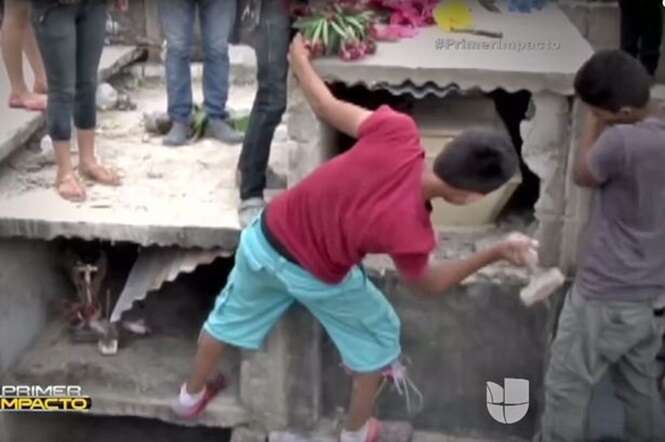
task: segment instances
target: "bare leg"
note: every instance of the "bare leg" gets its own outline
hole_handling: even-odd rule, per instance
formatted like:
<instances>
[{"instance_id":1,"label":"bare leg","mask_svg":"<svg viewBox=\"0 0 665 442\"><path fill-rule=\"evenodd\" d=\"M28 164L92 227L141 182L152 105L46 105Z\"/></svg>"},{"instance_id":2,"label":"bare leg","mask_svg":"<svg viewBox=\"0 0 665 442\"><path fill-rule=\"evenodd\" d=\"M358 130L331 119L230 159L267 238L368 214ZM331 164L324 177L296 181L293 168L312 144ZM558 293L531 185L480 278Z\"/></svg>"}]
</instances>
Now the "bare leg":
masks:
<instances>
[{"instance_id":1,"label":"bare leg","mask_svg":"<svg viewBox=\"0 0 665 442\"><path fill-rule=\"evenodd\" d=\"M12 91L12 95L20 95L28 92L28 90L23 73L23 64L24 28L28 25L29 3L16 0L10 0L5 2L5 8L2 29L2 51Z\"/></svg>"},{"instance_id":2,"label":"bare leg","mask_svg":"<svg viewBox=\"0 0 665 442\"><path fill-rule=\"evenodd\" d=\"M71 161L70 144L68 140L63 142L54 142L54 146L57 168L56 189L60 196L67 200L77 202L82 201L86 198L85 190L75 175Z\"/></svg>"},{"instance_id":3,"label":"bare leg","mask_svg":"<svg viewBox=\"0 0 665 442\"><path fill-rule=\"evenodd\" d=\"M357 431L361 429L373 415L375 399L382 377L381 373L372 373L370 374L356 374L353 378L353 387L349 413L345 427L346 431Z\"/></svg>"},{"instance_id":4,"label":"bare leg","mask_svg":"<svg viewBox=\"0 0 665 442\"><path fill-rule=\"evenodd\" d=\"M100 184L115 186L120 185L120 178L114 171L101 165L98 161L95 155L95 131L91 129L82 130L77 130L80 161L79 167L81 174Z\"/></svg>"},{"instance_id":5,"label":"bare leg","mask_svg":"<svg viewBox=\"0 0 665 442\"><path fill-rule=\"evenodd\" d=\"M31 93L28 89L23 72L23 52L25 40L25 29L31 28L29 17L30 11L30 6L29 2L18 0L7 0L5 4L5 14L2 27L2 52L11 87L10 98L10 104L14 107L26 107L36 110L43 110L46 106L46 96ZM40 74L44 78L45 74L42 67Z\"/></svg>"},{"instance_id":6,"label":"bare leg","mask_svg":"<svg viewBox=\"0 0 665 442\"><path fill-rule=\"evenodd\" d=\"M223 343L215 339L203 330L199 338L198 347L194 367L186 388L188 393L194 395L201 392L209 379L217 370L218 364L222 357L225 346Z\"/></svg>"},{"instance_id":7,"label":"bare leg","mask_svg":"<svg viewBox=\"0 0 665 442\"><path fill-rule=\"evenodd\" d=\"M48 90L45 70L43 62L32 26L27 22L24 34L24 50L33 72L34 76L34 84L33 91L37 94L46 94Z\"/></svg>"}]
</instances>

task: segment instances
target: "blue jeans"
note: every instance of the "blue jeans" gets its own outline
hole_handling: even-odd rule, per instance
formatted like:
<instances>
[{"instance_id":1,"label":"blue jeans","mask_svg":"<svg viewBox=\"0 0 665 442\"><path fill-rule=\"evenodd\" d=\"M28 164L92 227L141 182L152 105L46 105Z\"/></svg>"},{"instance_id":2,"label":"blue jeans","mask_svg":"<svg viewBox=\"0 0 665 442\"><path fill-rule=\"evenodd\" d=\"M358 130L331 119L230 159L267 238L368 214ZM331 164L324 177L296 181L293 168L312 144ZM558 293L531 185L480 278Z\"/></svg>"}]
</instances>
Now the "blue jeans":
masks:
<instances>
[{"instance_id":1,"label":"blue jeans","mask_svg":"<svg viewBox=\"0 0 665 442\"><path fill-rule=\"evenodd\" d=\"M228 40L236 14L236 0L160 0L159 6L162 29L166 37L167 43L166 72L169 116L175 122L190 123L193 106L190 66L193 42L195 20L197 8L200 20L204 55L204 70L203 79L204 107L209 117L215 119L227 119L226 105L228 94L229 67Z\"/></svg>"},{"instance_id":2,"label":"blue jeans","mask_svg":"<svg viewBox=\"0 0 665 442\"><path fill-rule=\"evenodd\" d=\"M33 0L32 20L35 33L47 74L48 90L47 126L49 134L54 141L62 142L70 140L72 117L77 128L84 130L94 129L96 125L96 93L99 64L104 45L106 16L106 1L87 0L71 5L61 5L45 0Z\"/></svg>"},{"instance_id":3,"label":"blue jeans","mask_svg":"<svg viewBox=\"0 0 665 442\"><path fill-rule=\"evenodd\" d=\"M258 71L257 76L258 88L251 114L238 166L242 177L240 196L243 200L256 197L263 197L266 180L266 174L274 132L281 119L286 107L288 63L287 57L290 40L290 21L288 13L281 0L263 0L259 25L256 35L255 47L257 58Z\"/></svg>"}]
</instances>

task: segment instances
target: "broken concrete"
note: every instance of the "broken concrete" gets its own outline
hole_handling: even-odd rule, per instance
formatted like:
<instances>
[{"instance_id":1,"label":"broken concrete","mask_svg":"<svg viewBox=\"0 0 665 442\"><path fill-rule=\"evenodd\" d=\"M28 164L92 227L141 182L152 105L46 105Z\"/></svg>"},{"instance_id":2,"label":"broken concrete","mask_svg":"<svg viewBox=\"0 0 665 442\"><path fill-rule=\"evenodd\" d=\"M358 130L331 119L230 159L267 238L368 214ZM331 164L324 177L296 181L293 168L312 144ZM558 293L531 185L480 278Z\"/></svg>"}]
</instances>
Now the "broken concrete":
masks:
<instances>
[{"instance_id":1,"label":"broken concrete","mask_svg":"<svg viewBox=\"0 0 665 442\"><path fill-rule=\"evenodd\" d=\"M166 106L165 86L157 80L131 92L139 108L135 111L113 111L100 114L97 151L103 162L118 168L124 176L122 187L112 188L96 185L88 188L88 201L75 205L60 198L52 188L55 172L53 152L19 151L0 170L0 236L51 239L59 237L75 237L90 240L126 241L142 245L177 246L185 248L219 248L230 251L235 249L239 236L239 222L237 217L238 193L234 180L240 145L232 146L208 139L176 149L162 147L161 138L146 134L143 125L143 112L163 111ZM230 90L229 107L232 112L249 113L255 94L254 87L235 87ZM280 173L286 173L286 151L291 150L289 141L282 137L274 145L271 166ZM197 102L201 98L200 86L195 84ZM275 193L267 192L268 198Z\"/></svg>"},{"instance_id":2,"label":"broken concrete","mask_svg":"<svg viewBox=\"0 0 665 442\"><path fill-rule=\"evenodd\" d=\"M3 110L3 119L0 125L0 162L7 157L28 141L37 129L44 124L45 119L42 113L31 112L7 108ZM105 48L100 64L100 79L103 81L109 78L121 69L141 57L145 51L132 47L113 46ZM8 101L10 90L6 73L3 68L0 72L0 105L5 106ZM31 75L26 79L30 83Z\"/></svg>"},{"instance_id":3,"label":"broken concrete","mask_svg":"<svg viewBox=\"0 0 665 442\"><path fill-rule=\"evenodd\" d=\"M92 397L92 415L131 416L152 418L187 426L195 425L226 428L249 424L252 417L241 404L238 395L238 380L240 356L236 350L229 349L220 368L228 377L230 384L221 395L212 402L198 421L183 421L175 416L170 408L190 370L196 349L196 342L200 328L209 310L209 303L180 282L169 285L157 295L148 298L143 312L154 333L144 338L134 337L121 340L121 348L116 356L106 357L99 354L96 345L72 343L67 329L60 317L56 316L49 321L36 342L22 354L3 381L7 383L46 385L81 385L85 394ZM67 292L52 294L63 300ZM40 326L46 321L41 317Z\"/></svg>"}]
</instances>

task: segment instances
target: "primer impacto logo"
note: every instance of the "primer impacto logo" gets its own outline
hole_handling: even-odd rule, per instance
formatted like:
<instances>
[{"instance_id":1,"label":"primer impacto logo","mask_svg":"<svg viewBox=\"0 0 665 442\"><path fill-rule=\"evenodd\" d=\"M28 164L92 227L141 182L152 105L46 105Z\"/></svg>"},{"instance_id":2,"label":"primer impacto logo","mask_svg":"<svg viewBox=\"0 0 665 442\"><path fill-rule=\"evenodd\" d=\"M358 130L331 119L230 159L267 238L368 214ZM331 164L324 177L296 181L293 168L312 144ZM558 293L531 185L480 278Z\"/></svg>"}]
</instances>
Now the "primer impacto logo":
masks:
<instances>
[{"instance_id":1,"label":"primer impacto logo","mask_svg":"<svg viewBox=\"0 0 665 442\"><path fill-rule=\"evenodd\" d=\"M521 421L527 414L529 407L529 381L524 379L505 378L503 387L493 382L486 382L487 406L488 411L492 418L498 422L504 424L512 424Z\"/></svg>"},{"instance_id":2,"label":"primer impacto logo","mask_svg":"<svg viewBox=\"0 0 665 442\"><path fill-rule=\"evenodd\" d=\"M10 386L0 386L0 412L86 412L90 410L92 402L90 397L84 395L81 386L18 386L20 385Z\"/></svg>"}]
</instances>

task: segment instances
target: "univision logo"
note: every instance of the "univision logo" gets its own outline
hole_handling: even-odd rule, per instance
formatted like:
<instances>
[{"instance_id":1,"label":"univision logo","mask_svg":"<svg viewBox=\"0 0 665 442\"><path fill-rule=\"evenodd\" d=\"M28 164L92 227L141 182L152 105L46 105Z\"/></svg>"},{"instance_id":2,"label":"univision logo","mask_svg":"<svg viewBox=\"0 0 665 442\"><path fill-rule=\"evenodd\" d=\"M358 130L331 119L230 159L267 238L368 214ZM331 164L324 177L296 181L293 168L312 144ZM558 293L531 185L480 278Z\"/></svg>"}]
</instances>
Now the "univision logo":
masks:
<instances>
[{"instance_id":1,"label":"univision logo","mask_svg":"<svg viewBox=\"0 0 665 442\"><path fill-rule=\"evenodd\" d=\"M491 382L486 382L487 408L489 413L493 419L502 424L513 424L522 420L527 414L529 407L529 381L524 379L504 378L504 386Z\"/></svg>"}]
</instances>

